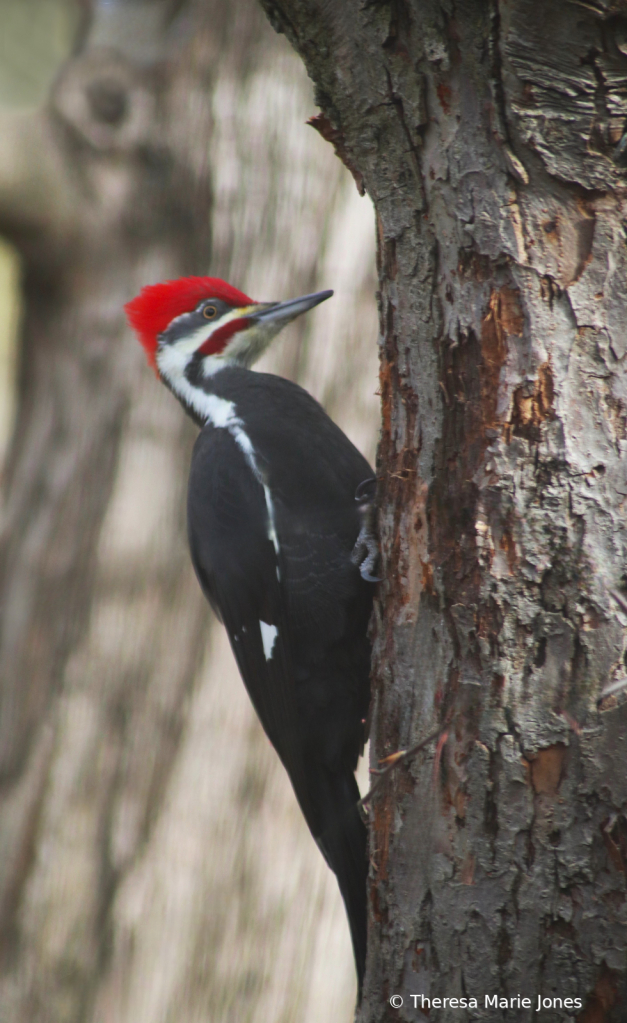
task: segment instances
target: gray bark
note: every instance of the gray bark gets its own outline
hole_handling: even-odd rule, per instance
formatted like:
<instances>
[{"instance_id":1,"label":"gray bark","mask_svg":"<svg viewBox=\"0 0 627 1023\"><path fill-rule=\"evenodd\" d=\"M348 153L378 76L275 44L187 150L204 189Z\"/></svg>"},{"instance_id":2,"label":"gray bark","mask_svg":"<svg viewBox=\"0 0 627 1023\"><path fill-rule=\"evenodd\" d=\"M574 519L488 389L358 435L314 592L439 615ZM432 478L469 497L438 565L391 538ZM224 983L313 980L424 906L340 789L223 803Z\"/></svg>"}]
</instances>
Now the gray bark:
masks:
<instances>
[{"instance_id":1,"label":"gray bark","mask_svg":"<svg viewBox=\"0 0 627 1023\"><path fill-rule=\"evenodd\" d=\"M627 115L627 11L624 3L512 0L396 0L390 3L261 0L275 28L285 32L306 63L322 113L318 125L374 202L377 219L383 432L379 451L380 529L385 576L378 602L374 672L373 764L441 727L441 742L390 772L371 803L370 951L361 1022L427 1018L410 997L478 999L476 1010L432 1004L428 1019L624 1021L627 1001L627 815L625 668L627 438L625 194L625 119ZM533 1007L485 1005L485 996L530 997ZM537 998L562 999L536 1014ZM401 1009L388 1004L393 993L405 998Z\"/></svg>"},{"instance_id":2,"label":"gray bark","mask_svg":"<svg viewBox=\"0 0 627 1023\"><path fill-rule=\"evenodd\" d=\"M23 317L17 418L3 482L0 643L0 1018L7 1023L144 1023L301 1018L310 1023L349 1016L355 993L350 944L337 889L301 820L288 783L254 718L221 630L214 630L189 563L184 532L185 482L194 431L177 404L154 378L124 322L122 306L144 283L210 270L260 298L285 298L334 284L336 305L300 324L265 366L295 375L324 401L365 450L374 446L376 416L371 221L368 205L354 194L349 176L304 121L313 108L301 64L252 2L134 2L99 5L82 48L62 69L45 110L0 113L0 231L19 249L23 268Z\"/></svg>"}]
</instances>

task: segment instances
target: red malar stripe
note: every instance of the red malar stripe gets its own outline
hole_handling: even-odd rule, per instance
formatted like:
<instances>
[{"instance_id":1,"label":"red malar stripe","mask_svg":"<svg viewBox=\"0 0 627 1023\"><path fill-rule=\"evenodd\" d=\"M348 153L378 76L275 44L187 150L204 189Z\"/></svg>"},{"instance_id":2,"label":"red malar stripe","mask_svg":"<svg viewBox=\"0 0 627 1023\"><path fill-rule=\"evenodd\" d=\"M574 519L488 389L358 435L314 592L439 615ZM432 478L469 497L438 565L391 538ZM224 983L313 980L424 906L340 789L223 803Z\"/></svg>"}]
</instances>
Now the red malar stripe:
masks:
<instances>
[{"instance_id":1,"label":"red malar stripe","mask_svg":"<svg viewBox=\"0 0 627 1023\"><path fill-rule=\"evenodd\" d=\"M201 356L213 355L221 353L232 336L242 330L246 329L249 325L250 320L244 317L235 319L220 327L203 343L197 351Z\"/></svg>"}]
</instances>

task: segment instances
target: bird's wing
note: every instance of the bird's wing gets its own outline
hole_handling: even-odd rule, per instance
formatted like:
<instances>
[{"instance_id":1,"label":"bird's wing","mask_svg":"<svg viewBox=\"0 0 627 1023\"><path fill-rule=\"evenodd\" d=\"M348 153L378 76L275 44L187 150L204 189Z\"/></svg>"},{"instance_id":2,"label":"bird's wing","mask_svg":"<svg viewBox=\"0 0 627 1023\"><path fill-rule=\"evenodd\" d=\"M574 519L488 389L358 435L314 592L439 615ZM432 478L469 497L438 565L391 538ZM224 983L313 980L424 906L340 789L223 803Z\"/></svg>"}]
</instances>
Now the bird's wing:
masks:
<instances>
[{"instance_id":1,"label":"bird's wing","mask_svg":"<svg viewBox=\"0 0 627 1023\"><path fill-rule=\"evenodd\" d=\"M226 430L209 430L200 433L194 452L190 475L188 501L188 529L192 560L203 591L225 625L243 680L262 725L287 770L299 802L311 829L316 834L316 816L310 799L302 755L302 746L296 702L290 639L283 588L280 551L276 550L268 528L268 511L264 488L254 476L244 456Z\"/></svg>"}]
</instances>

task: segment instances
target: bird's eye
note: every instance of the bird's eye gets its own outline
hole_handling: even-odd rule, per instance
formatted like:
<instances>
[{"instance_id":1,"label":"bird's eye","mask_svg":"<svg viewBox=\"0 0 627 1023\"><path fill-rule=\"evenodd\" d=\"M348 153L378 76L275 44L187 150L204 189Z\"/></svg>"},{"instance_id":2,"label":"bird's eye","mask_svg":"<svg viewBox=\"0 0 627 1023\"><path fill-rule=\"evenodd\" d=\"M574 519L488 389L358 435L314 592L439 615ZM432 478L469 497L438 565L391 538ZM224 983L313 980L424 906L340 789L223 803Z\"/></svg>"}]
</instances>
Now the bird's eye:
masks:
<instances>
[{"instance_id":1,"label":"bird's eye","mask_svg":"<svg viewBox=\"0 0 627 1023\"><path fill-rule=\"evenodd\" d=\"M203 310L203 317L209 320L213 319L216 315L217 311L216 307L212 305L206 305Z\"/></svg>"}]
</instances>

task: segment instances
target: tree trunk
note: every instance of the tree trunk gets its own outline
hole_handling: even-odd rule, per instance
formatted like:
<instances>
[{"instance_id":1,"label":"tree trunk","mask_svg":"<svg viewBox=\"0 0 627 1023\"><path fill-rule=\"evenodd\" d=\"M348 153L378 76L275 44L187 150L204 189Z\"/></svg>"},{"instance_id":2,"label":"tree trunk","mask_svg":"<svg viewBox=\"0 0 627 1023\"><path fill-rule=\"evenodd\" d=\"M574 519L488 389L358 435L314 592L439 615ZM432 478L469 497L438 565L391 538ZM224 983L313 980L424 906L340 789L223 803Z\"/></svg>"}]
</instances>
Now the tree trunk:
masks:
<instances>
[{"instance_id":1,"label":"tree trunk","mask_svg":"<svg viewBox=\"0 0 627 1023\"><path fill-rule=\"evenodd\" d=\"M374 448L376 367L368 341L376 329L370 213L323 142L303 123L312 110L309 89L301 64L251 0L176 0L123 0L96 5L82 48L62 69L46 109L33 113L1 112L0 229L22 256L24 305L17 418L3 482L5 503L0 561L0 939L0 1016L4 1023L129 1023L254 1021L297 1017L311 1023L348 1017L355 992L350 945L339 894L299 815L289 784L254 718L221 629L209 631L209 615L191 568L185 540L185 484L194 430L170 395L154 379L124 323L122 306L144 283L210 270L260 298L285 298L334 284L337 306L295 326L288 342L266 364L294 374L333 409L361 446ZM351 408L341 388L349 380L356 399Z\"/></svg>"},{"instance_id":2,"label":"tree trunk","mask_svg":"<svg viewBox=\"0 0 627 1023\"><path fill-rule=\"evenodd\" d=\"M627 441L625 187L627 92L627 14L624 3L514 0L396 0L386 3L261 0L274 26L289 36L315 83L322 132L373 199L377 215L383 432L379 451L380 529L385 575L378 602L374 678L373 763L440 729L439 742L391 771L371 800L370 966L360 1020L576 1019L582 1023L624 1021L627 1001L627 815L625 670ZM469 1008L440 1001L465 998Z\"/></svg>"}]
</instances>

